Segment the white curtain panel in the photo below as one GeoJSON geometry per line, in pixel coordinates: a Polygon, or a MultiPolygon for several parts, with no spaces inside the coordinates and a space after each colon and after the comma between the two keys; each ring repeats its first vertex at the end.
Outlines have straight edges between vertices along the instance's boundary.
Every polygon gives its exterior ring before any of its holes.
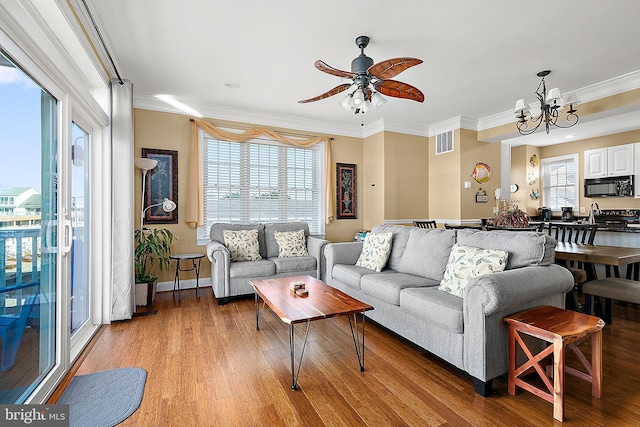
{"type": "Polygon", "coordinates": [[[134,311],[135,303],[134,270],[133,215],[134,197],[133,118],[133,107],[132,82],[124,80],[122,85],[118,79],[112,79],[111,86],[111,118],[112,170],[112,207],[113,247],[112,260],[113,260],[111,317],[111,321],[131,319],[134,311]]]}

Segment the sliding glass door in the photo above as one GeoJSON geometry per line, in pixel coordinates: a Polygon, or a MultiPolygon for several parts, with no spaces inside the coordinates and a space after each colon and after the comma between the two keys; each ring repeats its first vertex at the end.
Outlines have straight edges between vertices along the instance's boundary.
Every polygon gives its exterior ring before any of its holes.
{"type": "Polygon", "coordinates": [[[56,343],[58,293],[59,261],[58,237],[61,218],[58,214],[59,183],[58,158],[58,101],[46,90],[0,52],[0,146],[2,150],[0,162],[0,335],[2,347],[0,373],[0,403],[22,403],[54,367],[56,360],[56,343]]]}
{"type": "Polygon", "coordinates": [[[88,171],[89,161],[89,133],[73,121],[71,132],[71,213],[70,217],[72,237],[71,248],[71,278],[70,325],[72,338],[90,318],[90,299],[89,272],[89,218],[90,212],[89,175],[88,171]]]}

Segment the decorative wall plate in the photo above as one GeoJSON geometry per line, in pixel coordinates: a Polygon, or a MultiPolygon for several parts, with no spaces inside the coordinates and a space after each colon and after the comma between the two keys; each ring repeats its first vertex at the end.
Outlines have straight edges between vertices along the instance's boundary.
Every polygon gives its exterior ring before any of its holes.
{"type": "Polygon", "coordinates": [[[534,200],[539,200],[540,196],[539,194],[539,190],[538,189],[534,189],[531,191],[530,198],[534,200]]]}
{"type": "Polygon", "coordinates": [[[518,185],[514,183],[515,184],[511,184],[510,189],[511,192],[514,193],[518,191],[519,187],[518,185]]]}
{"type": "Polygon", "coordinates": [[[474,170],[471,176],[476,182],[481,183],[485,183],[489,181],[491,177],[491,171],[490,167],[486,164],[479,161],[475,166],[474,170]]]}
{"type": "Polygon", "coordinates": [[[535,154],[533,154],[530,159],[530,163],[533,167],[537,167],[539,163],[539,160],[537,155],[535,154]]]}

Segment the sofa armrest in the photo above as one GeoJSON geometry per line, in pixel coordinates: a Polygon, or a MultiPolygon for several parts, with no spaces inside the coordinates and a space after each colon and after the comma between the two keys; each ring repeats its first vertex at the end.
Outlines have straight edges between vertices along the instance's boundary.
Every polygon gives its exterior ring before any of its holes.
{"type": "Polygon", "coordinates": [[[571,290],[574,284],[573,277],[567,269],[557,265],[535,266],[516,269],[480,276],[470,281],[465,292],[464,307],[483,310],[485,316],[498,312],[508,312],[512,313],[526,309],[531,301],[555,294],[563,294],[571,290]]]}
{"type": "Polygon", "coordinates": [[[229,272],[230,255],[228,249],[221,243],[212,239],[206,246],[206,253],[208,258],[211,262],[211,285],[216,298],[224,298],[230,295],[229,272]]]}
{"type": "Polygon", "coordinates": [[[316,277],[320,280],[322,272],[324,268],[324,248],[330,241],[311,236],[308,236],[306,241],[307,245],[307,249],[310,256],[314,257],[317,261],[317,266],[316,277]]]}
{"type": "Polygon", "coordinates": [[[480,276],[470,281],[466,290],[463,303],[464,329],[464,369],[476,379],[485,382],[508,372],[507,327],[502,318],[510,314],[538,306],[549,305],[564,307],[565,293],[572,289],[574,282],[571,273],[565,268],[555,264],[547,266],[531,266],[480,276]]]}
{"type": "Polygon", "coordinates": [[[363,243],[361,242],[341,242],[339,243],[330,243],[326,245],[324,250],[325,266],[322,277],[323,280],[328,283],[331,278],[332,280],[332,270],[334,265],[341,264],[355,265],[362,251],[363,243]]]}

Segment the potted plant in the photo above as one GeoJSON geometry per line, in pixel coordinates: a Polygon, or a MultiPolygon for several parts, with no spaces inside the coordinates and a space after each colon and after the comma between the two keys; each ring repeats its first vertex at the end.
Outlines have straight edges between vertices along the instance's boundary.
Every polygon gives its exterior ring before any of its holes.
{"type": "Polygon", "coordinates": [[[175,237],[171,231],[164,229],[146,228],[136,229],[134,233],[135,245],[136,245],[135,252],[135,300],[136,306],[145,305],[149,305],[155,301],[156,288],[157,284],[157,276],[153,276],[156,265],[161,272],[170,266],[171,245],[175,237]]]}

